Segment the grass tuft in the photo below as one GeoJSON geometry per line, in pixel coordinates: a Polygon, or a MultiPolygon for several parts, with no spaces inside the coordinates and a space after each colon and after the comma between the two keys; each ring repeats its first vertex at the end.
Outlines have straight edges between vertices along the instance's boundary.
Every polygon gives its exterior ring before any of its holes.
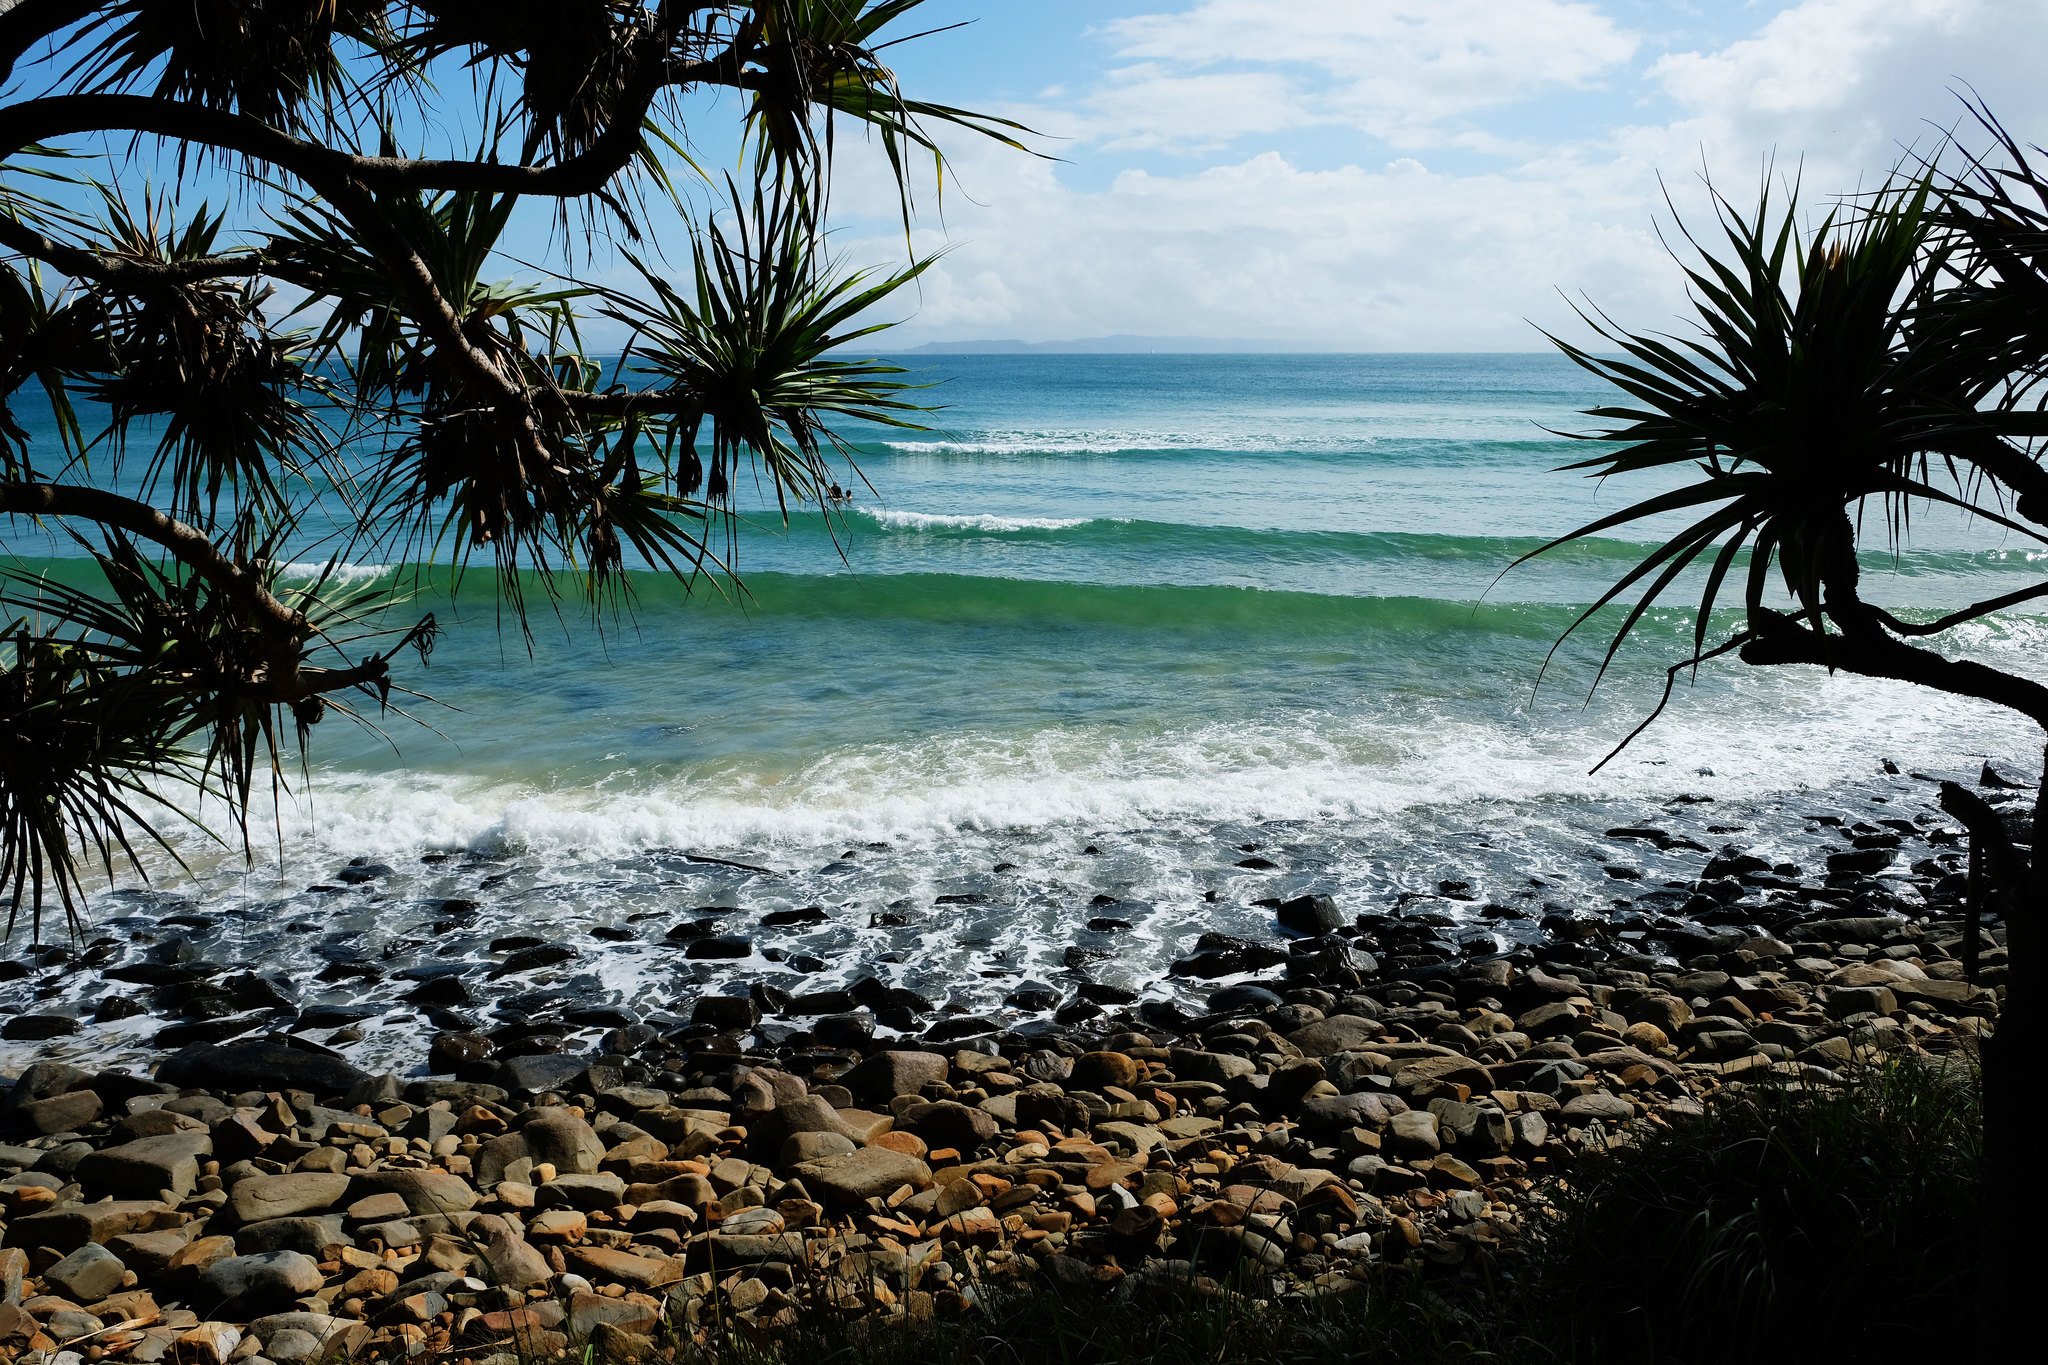
{"type": "Polygon", "coordinates": [[[1779,1358],[1833,1359],[1967,1338],[1978,1262],[1982,1141],[1978,1077],[1973,1068],[1919,1063],[1886,1065],[1846,1090],[1757,1085],[1718,1099],[1702,1121],[1585,1165],[1558,1203],[1559,1216],[1536,1245],[1522,1295],[1531,1326],[1559,1358],[1590,1361],[1656,1361],[1679,1365],[1754,1359],[1762,1342],[1779,1358]]]}
{"type": "MultiPolygon", "coordinates": [[[[1552,1217],[1498,1257],[1478,1257],[1453,1273],[1411,1262],[1332,1294],[1291,1293],[1262,1304],[1250,1280],[1195,1280],[1136,1295],[1063,1294],[986,1282],[973,1287],[974,1311],[917,1325],[832,1310],[813,1300],[774,1344],[717,1314],[709,1342],[698,1344],[685,1327],[673,1334],[675,1365],[1396,1365],[1486,1361],[1514,1365],[1753,1365],[1757,1360],[1866,1361],[1933,1344],[1961,1356],[1973,1345],[1981,1227],[1981,1082],[1974,1066],[1918,1060],[1876,1067],[1849,1086],[1726,1085],[1701,1119],[1582,1160],[1568,1183],[1552,1188],[1552,1217]]],[[[608,1365],[604,1350],[581,1344],[567,1354],[581,1365],[608,1365]]]]}

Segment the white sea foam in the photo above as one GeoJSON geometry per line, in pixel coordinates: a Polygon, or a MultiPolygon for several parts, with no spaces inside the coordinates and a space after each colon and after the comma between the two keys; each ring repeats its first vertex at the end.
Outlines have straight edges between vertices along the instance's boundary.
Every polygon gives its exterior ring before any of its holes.
{"type": "Polygon", "coordinates": [[[1380,436],[1356,431],[1292,436],[1280,436],[1237,429],[1213,428],[1194,430],[1103,430],[1099,429],[991,430],[918,440],[895,440],[884,443],[892,450],[908,454],[967,456],[1095,456],[1157,451],[1217,450],[1240,454],[1341,454],[1371,447],[1379,442],[1380,436]]]}
{"type": "Polygon", "coordinates": [[[992,514],[938,514],[863,507],[860,512],[886,528],[913,530],[971,530],[992,533],[1008,533],[1028,530],[1057,531],[1088,524],[1090,518],[1017,517],[992,514]]]}
{"type": "Polygon", "coordinates": [[[1966,768],[1970,755],[2028,753],[2027,726],[1990,707],[1930,695],[1905,685],[1841,678],[1794,690],[1777,679],[1738,675],[1733,691],[1689,707],[1685,695],[1644,739],[1597,775],[1587,771],[1634,719],[1616,707],[1596,722],[1560,729],[1502,726],[1431,709],[1367,717],[1305,716],[1290,722],[1232,722],[1149,736],[1088,724],[1007,737],[967,732],[833,750],[788,774],[728,767],[650,780],[633,774],[575,789],[434,773],[316,773],[311,794],[291,801],[282,815],[288,849],[316,858],[364,854],[394,857],[431,849],[515,852],[549,863],[616,858],[658,848],[805,850],[874,839],[933,849],[968,831],[1037,839],[1140,824],[1197,826],[1277,820],[1388,823],[1424,809],[1453,810],[1479,803],[1660,797],[1691,787],[1730,801],[1867,776],[1883,755],[1921,766],[1966,768]]]}
{"type": "MultiPolygon", "coordinates": [[[[1211,983],[1176,983],[1165,970],[1206,931],[1259,935],[1270,928],[1256,898],[1327,889],[1347,914],[1386,909],[1401,894],[1428,893],[1442,877],[1474,880],[1480,895],[1530,907],[1613,908],[1603,865],[1621,858],[1643,869],[1644,885],[1698,875],[1698,854],[1600,846],[1603,828],[1653,819],[1707,839],[1706,819],[1747,826],[1741,842],[1775,860],[1812,861],[1796,815],[1815,806],[1871,810],[1842,783],[1887,783],[1888,813],[1914,814],[1932,798],[1927,783],[1878,776],[1883,756],[1908,767],[1972,771],[1979,755],[2026,759],[2037,736],[2004,713],[1897,684],[1743,669],[1710,696],[1681,698],[1641,744],[1596,776],[1586,770],[1635,716],[1609,705],[1582,722],[1484,721],[1427,701],[1393,702],[1373,715],[1315,713],[1146,733],[1102,722],[1006,736],[966,731],[828,750],[793,770],[736,759],[669,776],[622,761],[608,777],[576,787],[429,772],[316,772],[310,795],[282,811],[283,868],[265,850],[245,875],[237,857],[182,840],[194,873],[160,877],[165,889],[200,892],[218,927],[202,930],[202,951],[262,959],[295,976],[318,971],[314,929],[397,964],[429,961],[417,912],[453,895],[480,903],[454,948],[483,961],[483,943],[515,929],[577,944],[582,955],[553,980],[585,997],[684,1010],[699,986],[652,946],[662,922],[725,904],[744,933],[770,910],[822,904],[832,917],[814,936],[778,934],[778,946],[826,961],[810,988],[844,985],[864,972],[977,1012],[991,1009],[1022,979],[1058,984],[1098,893],[1117,897],[1134,926],[1090,972],[1156,998],[1197,1004],[1211,983]],[[341,897],[307,889],[351,857],[393,864],[374,894],[341,897]],[[667,857],[681,851],[730,857],[782,873],[765,878],[667,857]],[[1687,816],[1656,805],[1677,792],[1705,793],[1719,802],[1687,816]],[[938,895],[983,887],[1000,892],[988,905],[934,907],[938,895]],[[883,905],[908,907],[906,927],[876,928],[867,917],[883,905]],[[1247,846],[1269,851],[1279,870],[1247,870],[1238,862],[1247,846]],[[593,924],[627,928],[624,944],[591,938],[593,924]],[[989,879],[997,862],[1022,865],[1014,877],[989,879]],[[478,855],[422,864],[431,850],[478,855]],[[1773,815],[1776,793],[1796,798],[1773,815]]],[[[386,1027],[347,1049],[359,1065],[404,1069],[417,1063],[418,1029],[386,1027]]],[[[2011,648],[2041,631],[1986,626],[1979,648],[2011,648]]],[[[121,1039],[93,1036],[62,1057],[91,1062],[121,1039]]],[[[1495,935],[1503,927],[1474,920],[1459,935],[1495,935]]],[[[98,912],[119,915],[125,902],[107,897],[98,912]]]]}
{"type": "Polygon", "coordinates": [[[289,583],[307,583],[318,579],[325,574],[328,585],[349,588],[371,582],[392,572],[393,566],[386,564],[363,564],[342,563],[332,566],[317,562],[292,562],[283,567],[282,576],[289,583]]]}

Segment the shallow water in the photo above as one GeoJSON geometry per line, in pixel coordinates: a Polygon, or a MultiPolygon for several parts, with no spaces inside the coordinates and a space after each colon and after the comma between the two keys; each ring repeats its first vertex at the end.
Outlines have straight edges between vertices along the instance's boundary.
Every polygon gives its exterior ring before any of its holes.
{"type": "MultiPolygon", "coordinates": [[[[1252,899],[1326,890],[1354,913],[1466,879],[1476,900],[1441,904],[1458,921],[1486,901],[1605,911],[1617,889],[1602,867],[1622,861],[1657,879],[1695,876],[1704,855],[1608,843],[1602,830],[1644,819],[1708,845],[1792,846],[1812,800],[1855,805],[1911,779],[1878,776],[1881,757],[1913,769],[1973,772],[1982,756],[2028,756],[2027,728],[1992,709],[1815,671],[1711,666],[1629,752],[1594,776],[1587,772],[1646,711],[1692,623],[1679,596],[1586,701],[1604,635],[1568,644],[1536,689],[1552,641],[1640,553],[1641,542],[1603,539],[1500,576],[1517,555],[1644,492],[1549,472],[1587,448],[1546,434],[1605,396],[1563,360],[1526,356],[999,357],[924,359],[945,408],[933,433],[850,432],[865,481],[844,517],[798,516],[786,530],[756,506],[738,541],[744,593],[639,578],[630,620],[538,619],[532,649],[499,622],[481,575],[455,604],[429,579],[417,604],[454,623],[428,668],[405,678],[436,699],[379,721],[387,738],[334,717],[316,730],[309,775],[279,812],[258,811],[255,866],[190,832],[173,836],[188,864],[95,900],[95,927],[130,961],[185,936],[203,958],[279,975],[305,1004],[392,1004],[412,986],[392,974],[460,968],[483,1022],[505,995],[553,988],[578,1001],[669,1008],[764,973],[809,990],[868,974],[983,1012],[1027,982],[1072,994],[1067,948],[1098,952],[1080,970],[1165,997],[1165,966],[1203,931],[1264,932],[1271,919],[1252,899]],[[661,935],[695,917],[756,940],[746,962],[688,963],[661,935]],[[515,934],[572,944],[578,959],[490,981],[491,941],[515,934]],[[353,857],[395,869],[363,887],[316,891],[353,857]],[[814,929],[758,930],[761,914],[816,905],[830,918],[814,929]],[[381,985],[314,980],[327,963],[361,959],[388,976],[381,985]],[[686,860],[686,854],[752,864],[773,875],[686,860]],[[1102,915],[1131,922],[1129,932],[1085,929],[1102,915]],[[440,901],[476,902],[461,924],[440,901]],[[1665,807],[1681,791],[1714,803],[1665,807]]],[[[1874,595],[1903,610],[2006,592],[2037,568],[2038,551],[1939,521],[1918,526],[1904,555],[1870,565],[1874,595]]],[[[57,965],[0,989],[0,1008],[79,1011],[117,983],[57,965]]],[[[2001,665],[2039,673],[2041,621],[2018,615],[1970,627],[1963,648],[2001,665]]],[[[400,1013],[350,1050],[369,1062],[416,1058],[428,1025],[400,1013]]],[[[93,1030],[92,1048],[139,1048],[165,1021],[151,1016],[93,1030]]],[[[17,534],[12,548],[41,570],[71,572],[50,540],[17,534]]],[[[352,558],[358,581],[392,570],[372,551],[352,558]]]]}

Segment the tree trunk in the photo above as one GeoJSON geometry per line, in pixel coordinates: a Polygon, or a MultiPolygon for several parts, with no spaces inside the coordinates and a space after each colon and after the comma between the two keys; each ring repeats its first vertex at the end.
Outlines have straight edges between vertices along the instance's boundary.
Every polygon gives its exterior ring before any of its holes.
{"type": "Polygon", "coordinates": [[[2039,1081],[2030,1075],[2031,1063],[2042,1056],[2040,928],[2048,903],[2048,748],[2044,748],[2043,768],[2034,811],[2031,861],[2024,894],[2006,900],[2006,975],[2004,996],[1994,1035],[1984,1043],[1982,1057],[1984,1152],[1983,1208],[1986,1264],[1984,1321],[1992,1348],[2017,1344],[2026,1339],[2040,1258],[2038,1238],[2015,1200],[2030,1180],[2029,1149],[2041,1132],[2043,1109],[2039,1081]]]}

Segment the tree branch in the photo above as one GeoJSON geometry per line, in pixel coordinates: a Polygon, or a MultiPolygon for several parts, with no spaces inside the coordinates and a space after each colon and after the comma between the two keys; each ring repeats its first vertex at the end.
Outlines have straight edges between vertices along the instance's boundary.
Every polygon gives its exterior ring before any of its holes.
{"type": "Polygon", "coordinates": [[[257,275],[265,271],[264,257],[255,253],[239,253],[166,263],[150,262],[59,242],[12,217],[0,213],[0,244],[22,255],[39,260],[76,279],[87,279],[119,289],[139,289],[154,285],[175,285],[210,279],[257,275]]]}
{"type": "Polygon", "coordinates": [[[4,83],[12,74],[14,65],[29,48],[83,19],[100,6],[101,0],[0,0],[0,83],[4,83]]]}
{"type": "Polygon", "coordinates": [[[1974,465],[1992,479],[2013,491],[2015,495],[2014,510],[2021,518],[2048,526],[2048,472],[2023,452],[1994,434],[1987,432],[1975,439],[1967,439],[1944,447],[1943,452],[1974,465]]]}
{"type": "Polygon", "coordinates": [[[587,151],[545,167],[480,161],[363,156],[300,139],[246,115],[148,96],[117,94],[55,95],[0,108],[0,161],[29,145],[91,133],[128,132],[200,144],[278,166],[314,186],[346,178],[377,192],[462,191],[572,198],[597,192],[630,163],[642,144],[642,122],[663,88],[696,84],[719,84],[747,90],[757,83],[741,68],[736,48],[717,58],[684,64],[651,59],[640,64],[609,121],[587,151]]]}
{"type": "Polygon", "coordinates": [[[1939,633],[1989,614],[2048,595],[2048,582],[2021,590],[1963,608],[1927,623],[1916,624],[1904,622],[1880,608],[1870,608],[1874,615],[1890,630],[1902,636],[1922,637],[1939,633]]]}
{"type": "Polygon", "coordinates": [[[1938,802],[1944,811],[1963,824],[1970,834],[1979,841],[1990,861],[1994,879],[2002,889],[2023,885],[2026,868],[2000,817],[1981,798],[1954,782],[1945,781],[1940,784],[1938,802]]]}
{"type": "Polygon", "coordinates": [[[381,685],[389,676],[389,661],[399,651],[435,634],[434,618],[430,613],[391,649],[344,668],[306,667],[299,653],[304,642],[315,633],[305,616],[280,602],[255,576],[221,553],[204,532],[169,517],[146,504],[88,487],[56,484],[0,483],[0,514],[79,517],[119,529],[163,547],[245,611],[270,642],[270,663],[251,680],[246,694],[268,703],[288,705],[322,694],[352,687],[381,685]]]}
{"type": "Polygon", "coordinates": [[[430,267],[359,185],[345,179],[324,188],[323,194],[358,232],[413,300],[413,315],[473,378],[505,404],[524,408],[529,400],[525,389],[468,339],[454,305],[442,293],[430,267]]]}
{"type": "Polygon", "coordinates": [[[1803,662],[1853,674],[1910,682],[1947,693],[1989,701],[2020,712],[2048,730],[2048,687],[1966,660],[1953,660],[1875,632],[1854,637],[1826,634],[1793,625],[1775,613],[1752,611],[1752,621],[1766,626],[1740,651],[1743,662],[1757,666],[1803,662]]]}
{"type": "Polygon", "coordinates": [[[294,648],[312,631],[304,615],[279,602],[253,575],[222,553],[205,533],[141,502],[98,489],[78,485],[10,482],[0,484],[0,514],[76,517],[113,527],[161,546],[208,581],[210,585],[248,612],[252,620],[270,635],[289,638],[294,648]]]}

